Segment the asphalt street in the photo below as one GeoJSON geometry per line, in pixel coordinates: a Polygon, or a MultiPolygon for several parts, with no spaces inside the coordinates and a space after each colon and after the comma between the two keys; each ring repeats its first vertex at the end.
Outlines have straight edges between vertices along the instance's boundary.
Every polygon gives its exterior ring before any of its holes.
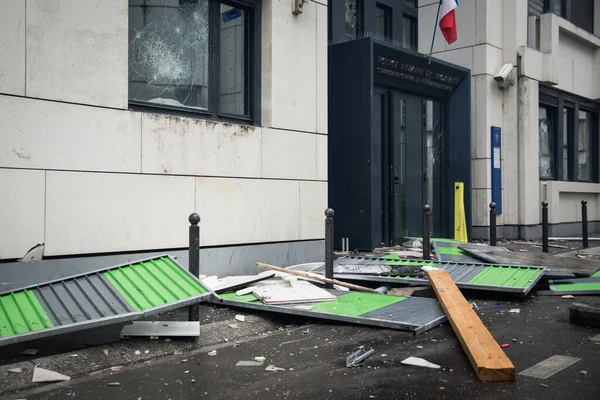
{"type": "Polygon", "coordinates": [[[600,334],[600,329],[573,325],[568,322],[568,307],[574,301],[585,301],[584,296],[571,300],[550,296],[517,299],[510,297],[483,298],[466,293],[468,298],[477,302],[479,315],[499,344],[509,344],[505,351],[519,372],[553,355],[565,355],[580,358],[578,362],[546,379],[518,376],[517,382],[479,382],[450,325],[445,324],[418,336],[405,332],[343,324],[320,323],[314,320],[297,319],[293,326],[246,338],[240,342],[225,342],[195,353],[177,355],[123,368],[115,373],[111,371],[82,376],[65,383],[44,385],[9,395],[6,399],[169,399],[278,399],[287,398],[310,399],[430,399],[470,398],[483,399],[600,399],[600,345],[589,338],[600,334]],[[376,350],[360,367],[346,368],[344,359],[360,347],[376,350]],[[417,356],[439,365],[441,369],[428,369],[403,365],[400,361],[410,356],[417,356]],[[265,357],[264,364],[259,366],[235,366],[240,361],[252,361],[256,357],[265,357]],[[264,370],[271,365],[284,370],[274,372],[264,370]],[[517,307],[521,312],[508,312],[517,307]],[[216,349],[216,355],[207,354],[216,349]]]}

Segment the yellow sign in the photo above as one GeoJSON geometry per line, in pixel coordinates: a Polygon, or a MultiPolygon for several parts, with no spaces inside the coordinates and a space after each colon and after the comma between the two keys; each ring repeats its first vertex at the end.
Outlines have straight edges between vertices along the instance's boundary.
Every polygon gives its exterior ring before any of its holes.
{"type": "Polygon", "coordinates": [[[468,243],[467,232],[465,211],[464,204],[464,182],[455,182],[455,201],[454,224],[454,240],[463,242],[468,243]]]}

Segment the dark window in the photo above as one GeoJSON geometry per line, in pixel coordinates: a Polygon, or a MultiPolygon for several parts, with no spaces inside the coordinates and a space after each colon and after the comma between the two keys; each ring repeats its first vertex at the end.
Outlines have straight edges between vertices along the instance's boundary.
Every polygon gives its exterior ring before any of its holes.
{"type": "Polygon", "coordinates": [[[378,37],[387,39],[391,39],[392,36],[391,27],[392,12],[388,7],[378,4],[377,3],[375,10],[375,33],[378,37]]]}
{"type": "Polygon", "coordinates": [[[578,114],[578,130],[576,140],[576,151],[577,173],[577,180],[582,181],[590,181],[592,177],[591,170],[591,158],[592,154],[591,137],[592,129],[595,124],[593,122],[593,114],[589,112],[580,110],[578,114]]]}
{"type": "Polygon", "coordinates": [[[563,122],[562,141],[561,139],[562,146],[561,155],[562,161],[562,165],[561,180],[571,180],[572,176],[570,164],[571,162],[571,155],[573,132],[574,128],[573,117],[574,109],[567,107],[563,107],[563,122]]]}
{"type": "Polygon", "coordinates": [[[252,62],[256,57],[252,43],[254,38],[253,23],[254,10],[251,2],[245,1],[187,0],[171,1],[129,0],[129,100],[132,105],[172,109],[200,113],[212,118],[229,117],[251,120],[254,111],[251,99],[255,89],[252,62]]]}
{"type": "Polygon", "coordinates": [[[402,35],[403,47],[409,49],[418,50],[417,29],[417,20],[404,14],[403,19],[403,33],[402,35]]]}
{"type": "Polygon", "coordinates": [[[556,135],[556,108],[541,105],[539,109],[539,174],[541,179],[555,179],[555,155],[554,146],[556,135]]]}
{"type": "Polygon", "coordinates": [[[570,18],[568,18],[572,23],[581,28],[589,32],[593,33],[594,29],[594,0],[571,0],[570,18]]]}
{"type": "Polygon", "coordinates": [[[528,0],[528,11],[529,15],[540,16],[541,14],[550,12],[560,16],[570,21],[575,25],[589,32],[593,33],[594,0],[528,0]]]}
{"type": "Polygon", "coordinates": [[[345,0],[345,33],[347,38],[352,39],[356,39],[360,33],[361,15],[361,0],[345,0]]]}
{"type": "Polygon", "coordinates": [[[573,95],[540,86],[539,125],[539,171],[540,179],[556,179],[568,181],[598,182],[600,177],[599,138],[599,113],[600,109],[598,105],[573,95]]]}

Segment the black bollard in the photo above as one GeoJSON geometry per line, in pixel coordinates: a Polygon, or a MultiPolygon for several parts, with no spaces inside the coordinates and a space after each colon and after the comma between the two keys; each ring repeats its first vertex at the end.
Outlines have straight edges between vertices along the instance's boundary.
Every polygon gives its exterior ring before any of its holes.
{"type": "MultiPolygon", "coordinates": [[[[190,223],[189,232],[189,270],[192,275],[199,278],[200,270],[200,260],[199,237],[199,227],[198,225],[201,219],[197,213],[191,213],[188,219],[190,223]]],[[[200,321],[199,308],[199,304],[195,304],[189,307],[189,321],[200,321]]]]}
{"type": "Polygon", "coordinates": [[[491,202],[489,205],[490,211],[489,210],[490,226],[490,232],[489,237],[491,247],[492,246],[496,246],[497,238],[496,212],[496,208],[497,206],[495,202],[491,202]]]}
{"type": "Polygon", "coordinates": [[[548,253],[548,235],[549,237],[548,228],[548,202],[543,200],[542,205],[542,240],[543,252],[548,253]]]}
{"type": "Polygon", "coordinates": [[[430,246],[430,240],[429,223],[431,207],[426,204],[423,208],[423,241],[422,245],[423,249],[423,260],[430,260],[430,255],[431,251],[430,246]]]}
{"type": "MultiPolygon", "coordinates": [[[[325,219],[325,277],[329,279],[333,279],[334,277],[333,267],[334,255],[334,209],[329,208],[325,210],[326,221],[325,219]]],[[[325,286],[330,289],[333,289],[333,284],[327,283],[325,286]]]]}
{"type": "Polygon", "coordinates": [[[583,244],[583,248],[587,248],[589,247],[588,238],[588,234],[587,213],[587,203],[586,199],[581,201],[582,209],[582,230],[583,244]]]}

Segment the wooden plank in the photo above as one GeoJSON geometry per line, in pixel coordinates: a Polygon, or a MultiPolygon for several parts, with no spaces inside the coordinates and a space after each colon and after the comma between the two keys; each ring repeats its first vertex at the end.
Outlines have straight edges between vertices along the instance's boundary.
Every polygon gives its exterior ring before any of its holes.
{"type": "Polygon", "coordinates": [[[450,322],[452,327],[480,380],[485,381],[499,381],[516,380],[516,369],[512,363],[468,303],[449,275],[445,270],[428,271],[428,276],[432,286],[450,322]]]}

